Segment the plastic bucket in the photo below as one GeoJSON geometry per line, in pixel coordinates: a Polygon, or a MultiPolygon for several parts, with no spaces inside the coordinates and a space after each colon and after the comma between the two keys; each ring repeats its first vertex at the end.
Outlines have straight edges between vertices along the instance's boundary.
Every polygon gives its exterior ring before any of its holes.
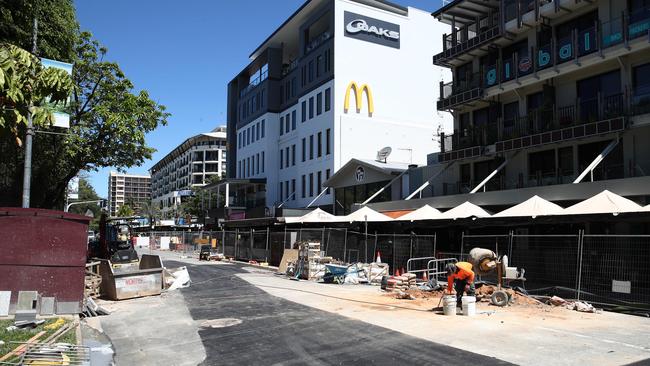
{"type": "Polygon", "coordinates": [[[456,314],[456,297],[454,296],[444,296],[443,301],[443,311],[444,315],[449,316],[455,316],[456,314]]]}
{"type": "Polygon", "coordinates": [[[462,307],[463,315],[466,316],[474,316],[476,313],[476,298],[473,296],[463,296],[462,299],[462,307]]]}

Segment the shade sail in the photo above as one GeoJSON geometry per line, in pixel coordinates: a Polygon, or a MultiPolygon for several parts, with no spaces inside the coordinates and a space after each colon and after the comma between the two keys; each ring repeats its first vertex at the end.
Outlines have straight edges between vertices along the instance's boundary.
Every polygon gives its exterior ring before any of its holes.
{"type": "Polygon", "coordinates": [[[604,191],[592,197],[567,208],[564,210],[563,214],[569,215],[586,214],[604,214],[608,213],[615,214],[629,212],[638,212],[643,210],[643,207],[628,199],[620,196],[605,189],[604,191]]]}
{"type": "Polygon", "coordinates": [[[440,211],[428,205],[424,205],[416,210],[399,217],[394,220],[399,221],[411,221],[428,220],[432,220],[436,219],[440,217],[441,213],[440,211]]]}
{"type": "Polygon", "coordinates": [[[298,217],[285,217],[285,223],[319,223],[338,222],[343,221],[342,217],[338,217],[331,214],[319,208],[318,208],[302,216],[298,217]]]}
{"type": "Polygon", "coordinates": [[[359,221],[378,222],[394,220],[388,216],[378,212],[366,206],[365,206],[360,209],[348,215],[342,217],[340,221],[346,221],[350,222],[359,221]]]}
{"type": "Polygon", "coordinates": [[[560,206],[544,199],[536,195],[523,202],[491,216],[496,218],[501,217],[533,217],[549,215],[558,215],[563,213],[564,209],[560,206]]]}
{"type": "Polygon", "coordinates": [[[478,206],[467,201],[460,205],[453,208],[443,213],[439,217],[439,219],[454,219],[474,217],[482,218],[491,216],[490,213],[478,206]]]}

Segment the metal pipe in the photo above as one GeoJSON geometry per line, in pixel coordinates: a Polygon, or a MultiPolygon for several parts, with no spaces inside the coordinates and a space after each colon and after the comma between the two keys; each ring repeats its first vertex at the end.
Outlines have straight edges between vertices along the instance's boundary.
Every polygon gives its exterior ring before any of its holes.
{"type": "Polygon", "coordinates": [[[412,193],[408,196],[404,200],[409,200],[428,186],[429,186],[432,181],[445,171],[452,165],[456,162],[455,161],[451,161],[453,162],[449,163],[442,169],[431,177],[422,185],[412,193]]]}
{"type": "Polygon", "coordinates": [[[362,205],[364,205],[368,203],[374,199],[377,196],[383,192],[386,188],[391,186],[395,181],[411,170],[411,168],[407,168],[407,169],[394,178],[388,183],[370,197],[363,202],[362,201],[362,205]]]}
{"type": "MultiPolygon", "coordinates": [[[[31,179],[32,161],[32,150],[34,130],[31,109],[32,111],[33,104],[30,100],[27,111],[27,127],[25,143],[25,155],[23,184],[22,203],[22,208],[30,208],[31,179]]],[[[37,49],[38,20],[35,16],[33,22],[33,31],[32,54],[36,55],[37,49]]],[[[33,72],[31,72],[33,78],[33,72]]]]}
{"type": "MultiPolygon", "coordinates": [[[[330,187],[323,189],[306,207],[307,208],[308,208],[322,196],[329,188],[330,187]]],[[[295,192],[294,193],[295,195],[295,192]]]]}

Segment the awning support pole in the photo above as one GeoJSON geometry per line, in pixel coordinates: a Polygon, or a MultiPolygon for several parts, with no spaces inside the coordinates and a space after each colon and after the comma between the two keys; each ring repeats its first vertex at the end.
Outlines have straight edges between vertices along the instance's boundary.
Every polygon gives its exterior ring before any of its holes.
{"type": "Polygon", "coordinates": [[[419,193],[425,188],[430,185],[432,181],[445,171],[452,165],[456,162],[454,161],[450,163],[449,163],[441,170],[428,179],[427,181],[412,193],[408,196],[404,200],[409,200],[419,193]]]}
{"type": "Polygon", "coordinates": [[[400,178],[405,174],[411,170],[411,168],[408,168],[393,179],[379,190],[370,197],[363,202],[362,205],[365,205],[371,201],[377,196],[383,192],[386,188],[391,186],[394,182],[400,178]]]}
{"type": "Polygon", "coordinates": [[[323,189],[306,207],[307,208],[308,208],[320,198],[329,188],[330,187],[323,189]]]}
{"type": "Polygon", "coordinates": [[[591,179],[593,182],[593,171],[604,159],[619,143],[619,139],[617,138],[611,142],[592,162],[576,179],[572,184],[577,184],[581,182],[587,174],[591,174],[591,179]]]}
{"type": "Polygon", "coordinates": [[[478,185],[473,189],[470,192],[470,194],[474,194],[487,184],[495,175],[507,165],[508,161],[507,159],[489,175],[478,185]]]}

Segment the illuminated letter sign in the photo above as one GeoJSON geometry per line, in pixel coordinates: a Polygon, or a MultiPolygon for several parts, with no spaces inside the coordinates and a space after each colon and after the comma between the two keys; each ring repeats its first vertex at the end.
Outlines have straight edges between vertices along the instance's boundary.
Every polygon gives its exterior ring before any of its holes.
{"type": "Polygon", "coordinates": [[[497,73],[495,68],[491,68],[493,69],[489,69],[486,74],[486,81],[488,86],[491,86],[495,84],[496,82],[497,77],[497,73]]]}
{"type": "Polygon", "coordinates": [[[387,22],[377,19],[353,13],[345,11],[344,15],[345,29],[345,36],[362,40],[394,48],[400,48],[400,25],[387,22]]]}
{"type": "Polygon", "coordinates": [[[344,110],[346,114],[349,109],[350,94],[351,90],[354,90],[355,95],[356,109],[358,114],[361,110],[363,103],[362,99],[364,91],[365,91],[367,99],[369,116],[371,116],[374,111],[374,105],[373,98],[371,90],[368,85],[364,84],[360,87],[356,82],[352,81],[348,85],[345,92],[344,106],[344,110]]]}
{"type": "Polygon", "coordinates": [[[543,50],[539,50],[538,57],[538,63],[539,67],[543,67],[548,65],[550,61],[550,54],[547,52],[543,50]]]}
{"type": "Polygon", "coordinates": [[[572,47],[570,39],[567,44],[562,45],[559,49],[558,55],[561,60],[566,60],[572,57],[573,52],[572,51],[572,47]]]}
{"type": "Polygon", "coordinates": [[[532,67],[532,63],[530,58],[528,57],[522,57],[519,62],[519,64],[518,66],[520,71],[524,73],[528,72],[532,67]]]}

